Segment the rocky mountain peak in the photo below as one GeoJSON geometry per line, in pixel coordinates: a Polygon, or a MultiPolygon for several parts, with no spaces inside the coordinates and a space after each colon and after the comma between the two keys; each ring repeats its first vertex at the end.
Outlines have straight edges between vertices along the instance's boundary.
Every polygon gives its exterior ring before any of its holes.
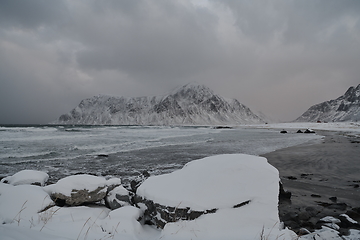
{"type": "Polygon", "coordinates": [[[234,125],[248,123],[259,123],[265,121],[255,114],[247,107],[236,100],[229,100],[215,94],[211,89],[206,86],[195,83],[191,83],[174,90],[168,95],[161,97],[139,97],[135,98],[113,97],[101,97],[97,96],[89,99],[84,100],[75,108],[67,114],[62,115],[56,123],[63,124],[97,124],[130,125],[228,125],[234,125]]]}
{"type": "Polygon", "coordinates": [[[360,100],[360,83],[356,88],[354,87],[353,86],[349,88],[343,96],[345,100],[349,101],[350,102],[355,102],[360,100]]]}
{"type": "Polygon", "coordinates": [[[297,119],[294,121],[304,122],[325,121],[329,122],[350,121],[360,121],[360,84],[356,87],[352,86],[341,96],[336,99],[323,102],[324,103],[317,104],[311,107],[297,119]]]}
{"type": "Polygon", "coordinates": [[[201,102],[203,100],[210,98],[214,95],[215,95],[213,91],[211,89],[204,85],[198,84],[194,82],[185,85],[174,90],[171,95],[173,95],[175,99],[180,99],[185,100],[185,99],[196,102],[197,103],[201,102]]]}

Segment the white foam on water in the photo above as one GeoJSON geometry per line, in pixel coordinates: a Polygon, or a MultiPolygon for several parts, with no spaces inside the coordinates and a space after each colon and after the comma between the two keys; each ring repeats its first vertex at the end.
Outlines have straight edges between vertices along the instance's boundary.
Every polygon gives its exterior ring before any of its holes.
{"type": "Polygon", "coordinates": [[[177,137],[188,137],[216,132],[217,131],[209,128],[188,128],[184,129],[180,128],[162,127],[145,127],[133,126],[131,127],[85,127],[63,128],[49,127],[27,127],[2,127],[0,134],[0,142],[3,147],[0,151],[0,162],[23,161],[27,158],[36,158],[52,160],[51,153],[59,153],[55,158],[67,158],[71,159],[88,155],[96,155],[102,153],[108,154],[169,145],[184,144],[184,142],[195,142],[190,140],[184,139],[177,141],[177,137]],[[44,157],[49,154],[48,158],[44,157]]]}
{"type": "Polygon", "coordinates": [[[230,129],[215,129],[208,127],[158,127],[124,126],[66,127],[53,127],[45,128],[41,127],[17,128],[2,128],[0,132],[0,172],[13,174],[17,171],[30,167],[39,170],[46,168],[51,171],[48,167],[53,165],[64,174],[69,171],[95,171],[91,164],[104,171],[114,164],[122,171],[122,164],[128,164],[130,170],[142,166],[152,169],[159,168],[160,170],[153,173],[169,172],[165,166],[160,166],[174,162],[174,166],[168,169],[176,169],[181,168],[176,164],[183,164],[188,160],[220,153],[241,153],[259,155],[282,148],[304,143],[310,140],[322,138],[320,136],[301,134],[280,134],[277,130],[240,128],[230,129]],[[156,156],[144,156],[138,155],[138,159],[133,163],[131,152],[149,149],[152,153],[161,154],[162,161],[158,162],[156,156]],[[98,154],[120,154],[113,162],[108,163],[106,159],[96,161],[98,154]],[[160,153],[167,151],[171,148],[181,150],[176,156],[171,153],[160,153]],[[125,154],[130,157],[123,159],[121,154],[125,154]],[[191,152],[186,152],[189,147],[193,148],[191,152]],[[158,163],[158,166],[151,166],[158,163]]]}

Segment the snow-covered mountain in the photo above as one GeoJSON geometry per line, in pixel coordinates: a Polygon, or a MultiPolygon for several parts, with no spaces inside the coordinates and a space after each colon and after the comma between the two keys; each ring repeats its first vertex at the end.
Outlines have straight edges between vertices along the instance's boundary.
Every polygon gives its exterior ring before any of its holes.
{"type": "Polygon", "coordinates": [[[301,122],[308,122],[325,121],[329,122],[354,121],[360,121],[360,83],[356,88],[352,86],[347,90],[345,94],[336,99],[317,104],[311,107],[304,113],[298,118],[294,121],[301,122]]]}
{"type": "Polygon", "coordinates": [[[102,95],[92,97],[88,99],[82,100],[80,104],[69,113],[60,116],[55,123],[60,124],[116,125],[221,125],[232,125],[252,123],[261,123],[265,120],[253,113],[250,109],[235,99],[227,99],[215,94],[212,90],[205,86],[191,83],[177,89],[165,96],[141,97],[130,98],[124,97],[117,97],[102,95]]]}

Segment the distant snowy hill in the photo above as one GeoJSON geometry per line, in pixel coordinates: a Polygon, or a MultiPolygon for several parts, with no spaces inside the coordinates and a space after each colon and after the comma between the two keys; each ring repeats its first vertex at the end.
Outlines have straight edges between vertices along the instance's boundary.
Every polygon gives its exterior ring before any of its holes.
{"type": "Polygon", "coordinates": [[[356,87],[351,87],[347,90],[345,94],[334,100],[327,101],[313,106],[311,107],[304,113],[298,118],[294,121],[301,122],[309,122],[322,121],[333,122],[351,121],[355,122],[360,120],[360,84],[356,87]]]}
{"type": "Polygon", "coordinates": [[[82,100],[80,104],[69,113],[63,115],[54,123],[61,124],[82,124],[95,125],[99,124],[114,125],[221,125],[232,125],[254,123],[261,123],[265,121],[255,114],[248,108],[235,99],[227,99],[215,94],[212,90],[203,85],[193,84],[188,84],[164,96],[142,97],[129,98],[101,95],[82,100]]]}

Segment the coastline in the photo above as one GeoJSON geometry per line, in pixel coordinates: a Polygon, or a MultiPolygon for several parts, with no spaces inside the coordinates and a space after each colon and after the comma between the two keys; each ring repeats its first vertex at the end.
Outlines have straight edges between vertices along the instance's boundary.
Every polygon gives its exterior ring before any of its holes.
{"type": "MultiPolygon", "coordinates": [[[[337,130],[315,130],[318,135],[310,134],[296,133],[297,129],[307,129],[298,125],[287,129],[288,134],[281,134],[279,128],[271,128],[271,131],[258,131],[226,130],[216,133],[185,136],[178,137],[186,139],[185,144],[169,144],[139,149],[135,151],[126,151],[113,154],[104,154],[92,156],[82,159],[72,169],[87,166],[87,170],[79,174],[92,174],[97,176],[118,177],[115,175],[121,173],[121,183],[125,186],[128,182],[123,178],[122,174],[127,174],[128,180],[136,179],[141,170],[145,170],[154,175],[169,173],[191,161],[211,156],[233,153],[238,154],[243,151],[250,153],[254,150],[253,146],[258,147],[251,155],[267,157],[269,163],[277,168],[279,172],[273,168],[276,176],[274,181],[268,181],[276,184],[273,192],[267,187],[260,192],[266,196],[273,195],[274,208],[273,215],[280,228],[287,227],[284,231],[290,234],[295,235],[290,229],[302,237],[294,236],[289,236],[283,239],[299,239],[308,240],[313,239],[317,236],[324,235],[323,239],[330,239],[329,234],[340,237],[332,239],[345,239],[350,240],[359,239],[360,231],[354,229],[360,229],[359,186],[360,182],[358,160],[360,145],[360,133],[337,130]],[[278,187],[279,176],[282,181],[284,189],[292,193],[291,199],[283,199],[278,203],[278,187]],[[322,217],[332,216],[342,223],[321,221],[322,217]],[[305,228],[313,233],[302,236],[306,231],[300,228],[305,228]],[[306,139],[306,141],[297,141],[297,145],[289,140],[306,139]],[[344,221],[343,213],[348,215],[350,220],[344,221]],[[344,224],[352,224],[351,220],[358,222],[352,225],[344,226],[344,224]],[[267,153],[261,154],[261,150],[268,149],[267,153]],[[197,144],[188,144],[188,139],[192,142],[197,144]],[[111,168],[101,168],[104,166],[111,166],[111,168]],[[279,149],[279,144],[284,147],[279,149]],[[326,228],[318,231],[322,227],[326,228]]],[[[149,226],[140,224],[138,218],[140,213],[138,207],[131,206],[113,211],[102,204],[98,205],[79,206],[85,211],[79,215],[82,220],[78,222],[79,226],[73,226],[71,236],[79,236],[85,225],[83,222],[97,211],[103,211],[111,217],[119,211],[115,221],[108,222],[109,226],[115,227],[117,219],[122,221],[133,222],[141,233],[141,239],[158,239],[161,234],[173,235],[168,230],[164,232],[151,228],[151,235],[147,231],[149,226]],[[129,216],[123,212],[128,210],[138,214],[129,216]]],[[[2,198],[8,197],[12,207],[3,209],[2,214],[12,211],[8,218],[9,223],[0,227],[10,236],[20,229],[25,234],[44,234],[36,231],[35,226],[30,218],[30,229],[27,229],[25,212],[21,211],[21,220],[19,214],[19,210],[25,202],[29,211],[33,211],[34,217],[38,217],[38,211],[28,203],[39,203],[39,200],[32,201],[33,194],[24,195],[16,190],[17,186],[13,186],[14,193],[17,197],[2,193],[2,198]],[[16,228],[16,220],[19,226],[20,220],[25,228],[16,228]],[[18,205],[14,205],[12,200],[19,198],[18,205]],[[14,221],[14,216],[19,216],[14,221]]],[[[50,208],[47,214],[54,216],[52,224],[45,222],[36,224],[43,224],[57,231],[61,229],[56,222],[64,216],[68,217],[78,211],[78,207],[64,208],[63,216],[53,215],[51,211],[58,212],[58,207],[50,208]]],[[[256,210],[252,215],[259,217],[259,221],[254,222],[254,226],[266,219],[266,211],[256,210]]],[[[215,232],[227,235],[238,227],[234,225],[226,230],[222,226],[215,232]]],[[[254,174],[255,180],[247,181],[242,181],[248,187],[254,186],[255,182],[264,176],[261,174],[254,174]]],[[[66,136],[80,133],[88,135],[88,131],[77,130],[65,132],[66,136]]],[[[126,239],[131,238],[136,235],[135,230],[128,233],[126,239]]],[[[8,191],[12,186],[2,185],[2,191],[8,191]]],[[[94,227],[94,234],[106,234],[103,229],[97,233],[94,227]]],[[[103,220],[96,218],[95,222],[100,226],[103,220]]],[[[55,179],[54,183],[63,178],[55,175],[55,179]]],[[[61,161],[53,165],[59,167],[63,166],[61,161]]],[[[279,235],[272,238],[268,235],[266,239],[278,239],[279,235]]],[[[182,177],[180,182],[190,179],[182,177]]],[[[260,234],[261,230],[256,230],[255,234],[260,234]]],[[[241,190],[236,193],[249,193],[241,190]]],[[[224,215],[222,220],[227,219],[228,215],[224,215]]],[[[238,224],[239,220],[229,221],[238,224]]],[[[67,222],[74,222],[69,217],[67,222]]],[[[28,189],[34,186],[23,186],[28,189]]],[[[218,175],[215,171],[211,176],[218,175]]],[[[187,229],[186,234],[192,233],[187,229]]],[[[207,172],[199,177],[206,176],[207,172]]],[[[62,235],[61,231],[55,234],[62,235]]],[[[265,226],[261,223],[260,228],[265,226]]],[[[190,182],[195,183],[196,179],[190,182]]]]}
{"type": "Polygon", "coordinates": [[[279,201],[279,213],[280,219],[288,227],[298,233],[302,227],[312,231],[321,227],[318,223],[321,218],[328,216],[339,217],[340,214],[347,214],[357,221],[360,222],[360,190],[359,186],[360,180],[360,158],[360,139],[353,136],[347,135],[343,132],[321,130],[316,133],[325,137],[320,143],[309,143],[282,149],[262,155],[268,159],[268,162],[278,169],[281,181],[285,190],[292,193],[291,199],[287,201],[279,201]]]}

